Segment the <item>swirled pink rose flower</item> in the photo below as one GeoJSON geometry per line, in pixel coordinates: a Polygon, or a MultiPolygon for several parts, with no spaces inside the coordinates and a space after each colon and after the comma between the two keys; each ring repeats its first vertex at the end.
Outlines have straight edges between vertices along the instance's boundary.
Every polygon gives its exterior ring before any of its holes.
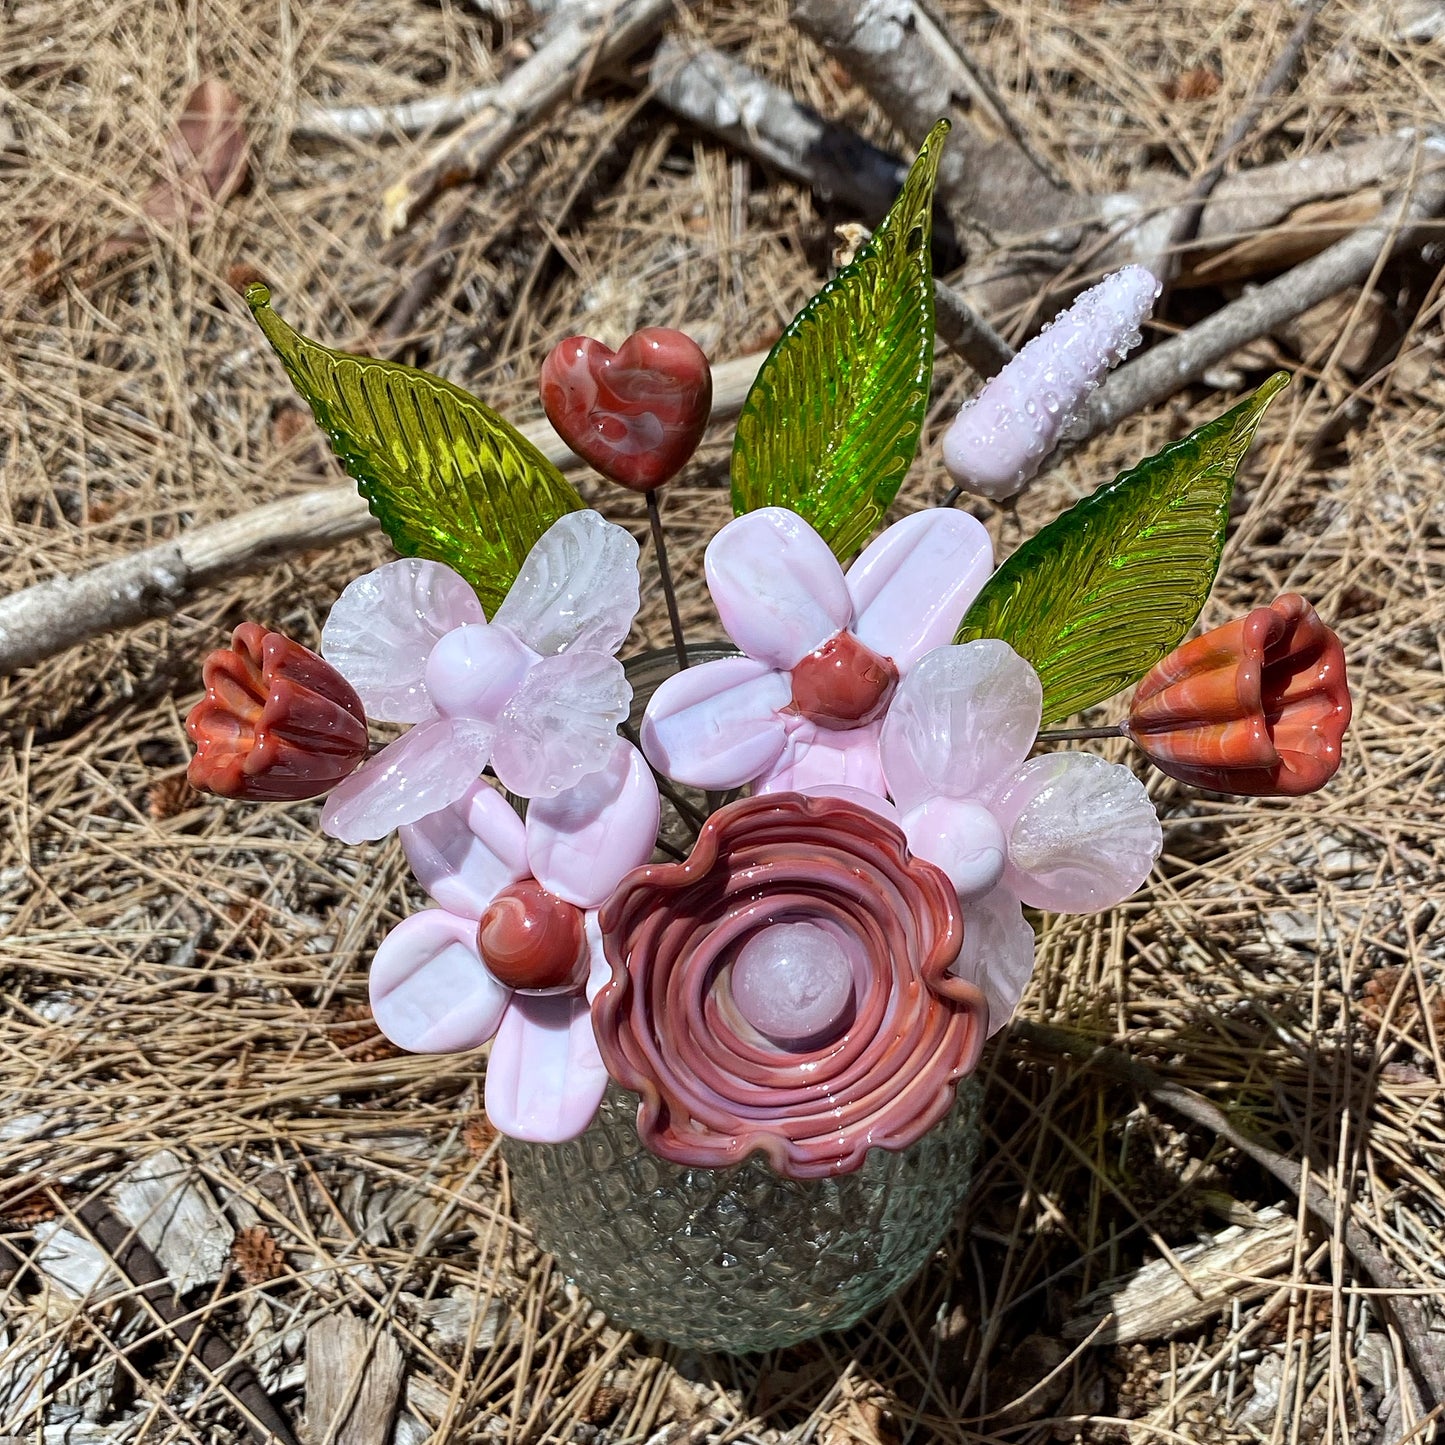
{"type": "Polygon", "coordinates": [[[610,1075],[640,1096],[638,1133],[653,1152],[681,1164],[724,1168],[760,1150],[779,1174],[805,1179],[856,1170],[871,1147],[902,1149],[949,1111],[956,1081],[975,1067],[988,1022],[980,990],[949,972],[964,933],[954,889],[941,870],[910,855],[902,832],[878,813],[847,799],[777,792],[732,803],[711,815],[686,863],[647,866],[626,877],[601,911],[603,943],[612,974],[592,1004],[598,1044],[610,1075]]]}
{"type": "Polygon", "coordinates": [[[490,623],[473,591],[458,574],[440,563],[411,558],[387,564],[349,584],[334,606],[323,631],[323,655],[355,689],[371,718],[413,725],[333,791],[322,815],[322,829],[345,842],[371,841],[453,803],[469,789],[489,762],[502,784],[520,797],[549,799],[605,766],[613,755],[617,725],[626,718],[632,690],[616,657],[639,606],[638,546],[629,533],[591,510],[565,515],[539,539],[490,623]]]}
{"type": "Polygon", "coordinates": [[[902,685],[883,729],[881,747],[887,785],[912,852],[941,866],[956,887],[965,920],[964,942],[954,972],[978,985],[988,999],[992,1029],[999,1029],[1012,1014],[1033,970],[1034,936],[1020,905],[1068,913],[1110,908],[1138,889],[1163,846],[1160,824],[1144,787],[1129,769],[1084,752],[1049,753],[1029,758],[1042,718],[1042,686],[1032,667],[1002,640],[981,640],[932,652],[902,685]]]}
{"type": "Polygon", "coordinates": [[[824,541],[804,519],[785,508],[767,507],[739,516],[720,530],[706,550],[707,584],[726,633],[745,655],[691,667],[661,685],[647,709],[642,731],[643,750],[657,769],[682,784],[723,790],[751,783],[756,791],[801,790],[825,784],[883,792],[878,752],[879,726],[900,678],[929,650],[948,642],[991,571],[991,546],[985,529],[969,515],[940,507],[915,513],[881,533],[845,573],[824,541]]]}
{"type": "Polygon", "coordinates": [[[408,917],[387,935],[374,957],[369,984],[376,1023],[391,1041],[414,1052],[448,1052],[475,1048],[495,1036],[486,1074],[485,1105],[494,1126],[514,1137],[550,1143],[573,1137],[590,1123],[608,1080],[594,1040],[587,996],[611,975],[602,953],[596,910],[623,875],[652,856],[660,812],[655,782],[639,753],[617,739],[607,766],[553,799],[532,800],[525,825],[498,791],[477,779],[457,802],[399,830],[405,853],[417,878],[439,906],[408,917]]]}

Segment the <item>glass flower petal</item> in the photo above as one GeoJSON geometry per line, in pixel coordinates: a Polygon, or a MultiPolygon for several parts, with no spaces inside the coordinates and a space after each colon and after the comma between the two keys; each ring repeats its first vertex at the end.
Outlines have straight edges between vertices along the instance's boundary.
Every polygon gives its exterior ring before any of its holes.
{"type": "Polygon", "coordinates": [[[524,826],[516,812],[491,785],[479,777],[456,802],[400,829],[400,840],[415,877],[438,905],[460,916],[477,920],[498,892],[529,874],[524,826]]]}
{"type": "Polygon", "coordinates": [[[370,999],[376,1022],[388,1039],[407,1050],[420,1053],[451,1052],[475,1048],[494,1035],[511,995],[486,969],[477,950],[475,922],[440,909],[427,909],[404,920],[385,937],[374,956],[370,976],[370,999]]]}
{"type": "Polygon", "coordinates": [[[855,613],[854,634],[875,651],[891,659],[906,673],[927,651],[951,643],[961,620],[992,571],[992,545],[987,532],[974,517],[951,508],[933,508],[915,513],[890,527],[869,545],[845,574],[855,613]]]}
{"type": "Polygon", "coordinates": [[[923,658],[901,685],[882,727],[881,752],[890,795],[905,813],[934,795],[987,801],[999,783],[1025,759],[1039,731],[1042,691],[1037,675],[1009,646],[993,639],[935,649],[923,658]]]}
{"type": "Polygon", "coordinates": [[[485,1088],[485,1109],[494,1126],[509,1137],[543,1143],[559,1143],[582,1133],[590,1123],[605,1091],[608,1075],[598,1051],[587,1001],[580,995],[515,996],[503,1019],[488,1061],[485,1088]]]}
{"type": "Polygon", "coordinates": [[[533,547],[493,620],[507,627],[536,652],[546,657],[573,648],[615,654],[626,639],[639,605],[638,544],[627,530],[604,519],[597,511],[587,510],[568,514],[555,522],[533,547]]]}
{"type": "Polygon", "coordinates": [[[1162,830],[1144,785],[1125,767],[1087,753],[1057,753],[1038,756],[1019,769],[993,802],[993,812],[1008,836],[1009,864],[1004,881],[1028,906],[1066,912],[1090,912],[1114,906],[1142,885],[1162,847],[1162,830]]]}
{"type": "Polygon", "coordinates": [[[805,520],[784,508],[767,507],[736,518],[719,531],[706,550],[705,567],[708,586],[726,633],[748,656],[788,670],[850,623],[854,611],[841,568],[826,543],[805,520]]]}
{"type": "Polygon", "coordinates": [[[333,790],[322,812],[322,830],[348,844],[379,839],[404,824],[413,823],[457,801],[477,779],[488,760],[493,730],[487,725],[464,719],[437,719],[417,725],[373,757],[333,790]]]}
{"type": "Polygon", "coordinates": [[[750,658],[725,658],[688,668],[663,682],[649,702],[641,732],[642,748],[649,761],[664,775],[687,786],[722,790],[740,786],[759,776],[777,759],[785,743],[785,723],[779,711],[788,705],[792,696],[788,676],[750,658]]]}
{"type": "Polygon", "coordinates": [[[532,875],[550,892],[582,908],[599,907],[626,873],[652,858],[659,822],[659,803],[656,783],[640,752],[619,738],[606,765],[555,797],[534,799],[529,808],[526,826],[526,849],[532,875]]]}
{"type": "Polygon", "coordinates": [[[529,670],[498,718],[492,761],[497,777],[509,791],[526,798],[550,798],[606,765],[611,755],[618,725],[627,718],[632,689],[619,662],[606,653],[576,650],[543,659],[529,670]]]}
{"type": "Polygon", "coordinates": [[[964,907],[964,942],[951,973],[980,987],[989,1005],[989,1036],[1003,1027],[1013,1015],[1032,974],[1035,954],[1035,937],[1017,898],[1002,886],[964,907]]]}
{"type": "Polygon", "coordinates": [[[880,722],[849,730],[827,729],[806,721],[792,728],[777,761],[756,780],[755,793],[800,792],[835,786],[883,795],[886,787],[879,755],[880,722]]]}
{"type": "Polygon", "coordinates": [[[485,620],[483,609],[471,587],[452,569],[437,562],[408,558],[382,565],[349,584],[333,605],[322,633],[322,654],[358,692],[369,716],[384,721],[419,722],[435,716],[424,682],[427,659],[437,640],[454,627],[485,620]]]}

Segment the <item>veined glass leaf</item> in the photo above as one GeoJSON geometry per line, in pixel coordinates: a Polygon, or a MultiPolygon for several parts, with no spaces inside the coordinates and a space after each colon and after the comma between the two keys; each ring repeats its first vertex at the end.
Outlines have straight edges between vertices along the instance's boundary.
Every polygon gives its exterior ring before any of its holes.
{"type": "Polygon", "coordinates": [[[489,616],[501,602],[536,540],[561,516],[584,506],[582,499],[547,458],[502,417],[453,384],[415,368],[333,350],[300,335],[272,310],[266,286],[252,283],[244,294],[249,308],[398,553],[442,561],[472,584],[489,616]]]}
{"type": "Polygon", "coordinates": [[[1069,509],[1020,547],[991,578],[959,626],[958,643],[986,637],[1003,639],[1035,667],[1044,685],[1044,722],[1056,721],[1130,686],[1179,644],[1198,618],[1219,565],[1235,474],[1268,404],[1290,379],[1281,371],[1235,407],[1127,471],[1069,509]]]}
{"type": "Polygon", "coordinates": [[[804,308],[785,331],[763,365],[739,416],[732,458],[732,500],[736,514],[771,505],[787,507],[804,517],[843,559],[858,549],[878,526],[916,455],[930,391],[934,342],[934,303],[931,250],[933,192],[948,123],[940,120],[922,146],[896,202],[868,243],[804,308]]]}

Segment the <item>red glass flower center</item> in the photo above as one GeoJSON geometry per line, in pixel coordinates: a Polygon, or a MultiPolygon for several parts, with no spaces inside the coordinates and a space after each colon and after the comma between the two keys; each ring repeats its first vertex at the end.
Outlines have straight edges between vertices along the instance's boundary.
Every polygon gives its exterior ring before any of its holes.
{"type": "Polygon", "coordinates": [[[883,713],[899,681],[898,669],[891,659],[878,654],[845,628],[792,668],[792,706],[804,717],[821,727],[839,730],[867,725],[883,713]]]}
{"type": "Polygon", "coordinates": [[[478,947],[487,968],[504,986],[527,991],[549,991],[581,987],[587,978],[583,910],[550,892],[533,879],[525,879],[501,891],[484,912],[478,928],[478,947]]]}

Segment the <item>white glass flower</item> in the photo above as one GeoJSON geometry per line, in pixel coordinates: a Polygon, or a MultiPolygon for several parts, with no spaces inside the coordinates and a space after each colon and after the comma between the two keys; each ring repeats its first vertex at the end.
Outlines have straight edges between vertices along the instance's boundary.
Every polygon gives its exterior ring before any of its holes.
{"type": "Polygon", "coordinates": [[[964,944],[953,971],[979,986],[989,1000],[991,1032],[1009,1019],[1033,970],[1034,938],[1020,905],[1064,912],[1092,912],[1115,905],[1141,885],[1161,850],[1163,832],[1143,784],[1127,768],[1087,753],[1050,753],[1028,759],[1041,722],[1042,686],[1031,666],[1001,640],[984,640],[937,649],[924,658],[900,688],[882,728],[881,753],[887,785],[912,852],[941,866],[954,882],[964,909],[964,944]]]}
{"type": "Polygon", "coordinates": [[[770,506],[738,517],[718,532],[706,551],[706,580],[725,631],[745,655],[691,667],[663,683],[649,703],[642,730],[643,749],[655,767],[681,784],[721,790],[752,783],[759,792],[841,786],[883,793],[878,751],[879,727],[897,683],[925,653],[949,641],[992,568],[988,534],[974,518],[947,508],[914,513],[882,533],[845,573],[817,531],[794,512],[770,506]]]}
{"type": "Polygon", "coordinates": [[[596,911],[626,873],[650,859],[660,816],[654,777],[635,748],[616,738],[605,766],[565,793],[530,804],[525,824],[489,782],[474,779],[461,798],[418,822],[401,826],[401,841],[414,873],[438,906],[410,916],[390,932],[376,952],[370,975],[371,1004],[378,1026],[396,1044],[414,1052],[449,1052],[474,1048],[494,1038],[486,1074],[485,1105],[495,1127],[514,1137],[550,1143],[573,1137],[590,1123],[608,1079],[594,1040],[588,1003],[610,976],[603,952],[596,911]]]}
{"type": "Polygon", "coordinates": [[[565,515],[539,539],[491,622],[462,577],[440,563],[411,558],[387,564],[350,583],[332,609],[322,635],[322,653],[357,691],[370,718],[414,724],[412,729],[372,758],[333,791],[322,814],[322,829],[348,844],[377,838],[453,803],[474,783],[489,760],[502,783],[519,797],[552,798],[607,765],[632,693],[616,656],[639,606],[638,546],[630,534],[590,510],[565,515]]]}

